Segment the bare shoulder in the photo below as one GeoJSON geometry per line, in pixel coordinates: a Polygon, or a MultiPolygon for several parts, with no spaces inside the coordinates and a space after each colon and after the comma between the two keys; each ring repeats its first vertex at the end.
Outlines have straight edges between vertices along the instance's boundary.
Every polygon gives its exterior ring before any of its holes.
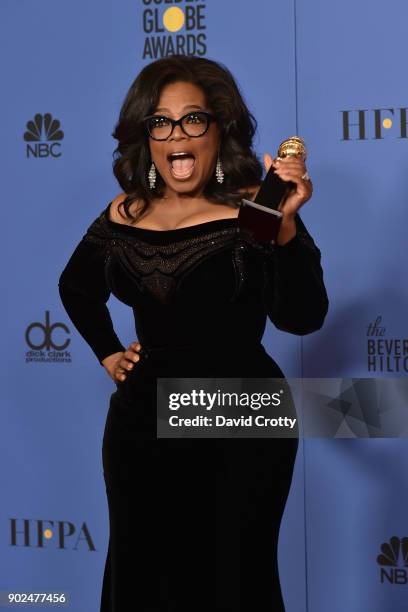
{"type": "MultiPolygon", "coordinates": [[[[121,193],[113,199],[110,205],[109,210],[109,217],[111,221],[124,224],[130,222],[123,211],[123,206],[121,206],[123,202],[126,198],[128,194],[124,193],[121,193]]],[[[136,201],[131,203],[131,209],[137,207],[138,202],[136,201]]]]}

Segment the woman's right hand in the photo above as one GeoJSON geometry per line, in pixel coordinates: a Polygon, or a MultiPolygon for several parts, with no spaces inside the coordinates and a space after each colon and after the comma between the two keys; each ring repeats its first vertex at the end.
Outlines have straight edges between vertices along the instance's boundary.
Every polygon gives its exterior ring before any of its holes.
{"type": "Polygon", "coordinates": [[[142,348],[140,342],[134,342],[129,345],[126,351],[112,354],[107,357],[101,362],[115,383],[122,382],[126,379],[126,375],[131,371],[132,371],[135,365],[140,359],[138,352],[142,348]]]}

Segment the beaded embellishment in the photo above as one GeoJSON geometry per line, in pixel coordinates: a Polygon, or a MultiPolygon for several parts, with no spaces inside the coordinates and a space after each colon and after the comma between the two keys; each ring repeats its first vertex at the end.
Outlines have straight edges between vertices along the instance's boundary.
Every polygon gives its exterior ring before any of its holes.
{"type": "Polygon", "coordinates": [[[235,290],[230,299],[234,301],[241,292],[245,279],[245,261],[244,254],[248,240],[241,236],[237,227],[224,228],[161,245],[152,244],[144,241],[140,237],[109,227],[103,212],[91,225],[82,239],[96,243],[105,249],[105,265],[114,253],[119,262],[140,292],[148,291],[163,303],[167,303],[182,280],[198,265],[210,257],[225,250],[231,250],[232,259],[235,278],[235,290]]]}
{"type": "MultiPolygon", "coordinates": [[[[82,240],[95,242],[105,249],[105,265],[114,253],[124,270],[140,292],[148,292],[164,303],[168,302],[182,280],[198,265],[210,257],[225,250],[230,250],[235,278],[235,290],[229,301],[234,302],[242,292],[247,277],[246,252],[250,247],[261,255],[265,265],[273,261],[274,248],[272,244],[260,243],[246,234],[242,234],[236,226],[211,231],[184,239],[179,239],[168,244],[158,245],[143,241],[140,237],[112,228],[108,223],[103,211],[87,230],[82,240]]],[[[297,219],[298,235],[305,246],[314,249],[314,244],[300,219],[297,219]]],[[[264,274],[268,274],[266,265],[264,274]]]]}

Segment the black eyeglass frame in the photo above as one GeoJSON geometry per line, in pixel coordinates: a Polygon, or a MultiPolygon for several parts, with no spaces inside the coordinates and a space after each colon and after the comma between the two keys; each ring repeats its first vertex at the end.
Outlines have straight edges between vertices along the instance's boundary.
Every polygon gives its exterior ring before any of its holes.
{"type": "Polygon", "coordinates": [[[194,138],[198,138],[204,135],[208,130],[210,126],[211,122],[216,120],[215,116],[207,111],[201,110],[188,112],[177,120],[168,117],[164,115],[150,115],[143,118],[143,122],[145,126],[149,136],[154,140],[159,141],[166,141],[172,134],[176,126],[179,125],[183,132],[189,137],[194,138]],[[191,115],[195,115],[197,114],[202,114],[206,115],[207,119],[207,124],[206,128],[202,134],[195,136],[187,133],[184,128],[182,124],[183,119],[191,115]],[[149,130],[148,123],[153,118],[163,118],[171,123],[172,127],[170,134],[165,138],[157,138],[153,137],[149,130]]]}

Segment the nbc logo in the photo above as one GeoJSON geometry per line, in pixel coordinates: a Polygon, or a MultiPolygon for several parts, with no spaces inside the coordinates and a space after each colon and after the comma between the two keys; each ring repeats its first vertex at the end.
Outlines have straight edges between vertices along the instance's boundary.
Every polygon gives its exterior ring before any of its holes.
{"type": "Polygon", "coordinates": [[[381,573],[380,575],[382,584],[386,580],[392,584],[407,584],[408,580],[408,571],[404,568],[408,568],[408,537],[400,538],[393,536],[388,543],[383,543],[381,546],[381,554],[377,558],[377,563],[381,566],[381,573]]]}
{"type": "Polygon", "coordinates": [[[64,133],[60,128],[60,121],[52,118],[50,113],[41,114],[37,113],[33,120],[29,120],[26,125],[27,130],[24,133],[24,140],[28,143],[26,147],[26,158],[31,157],[42,158],[51,156],[54,157],[61,157],[60,147],[61,148],[60,142],[64,137],[64,133]]]}

